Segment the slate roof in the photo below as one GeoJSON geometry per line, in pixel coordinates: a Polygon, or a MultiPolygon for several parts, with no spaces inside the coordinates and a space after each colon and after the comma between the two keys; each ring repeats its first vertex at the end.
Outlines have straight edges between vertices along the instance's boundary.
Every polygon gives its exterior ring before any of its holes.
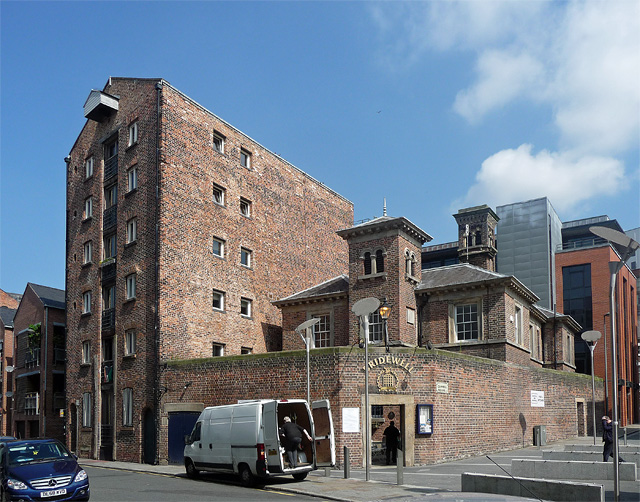
{"type": "Polygon", "coordinates": [[[0,317],[5,327],[13,327],[13,322],[15,314],[18,309],[12,309],[5,306],[0,306],[0,317]]]}
{"type": "Polygon", "coordinates": [[[274,305],[282,305],[295,302],[308,300],[321,297],[328,297],[338,295],[348,294],[349,290],[349,278],[343,274],[341,275],[319,284],[279,300],[273,302],[274,305]]]}
{"type": "Polygon", "coordinates": [[[583,329],[575,319],[570,315],[559,312],[555,312],[551,310],[544,307],[537,305],[533,305],[534,309],[543,317],[545,322],[549,321],[555,318],[560,321],[565,322],[572,326],[574,330],[579,331],[583,329]]]}
{"type": "Polygon", "coordinates": [[[432,237],[417,226],[405,217],[393,217],[385,215],[359,224],[346,229],[339,230],[336,233],[343,238],[346,239],[356,235],[364,235],[376,232],[385,228],[394,228],[402,230],[417,240],[422,244],[432,240],[432,237]]]}
{"type": "Polygon", "coordinates": [[[55,288],[29,283],[28,285],[36,294],[42,302],[45,307],[55,308],[63,310],[66,310],[65,295],[65,291],[55,288]]]}
{"type": "Polygon", "coordinates": [[[502,284],[508,286],[517,291],[533,303],[540,300],[535,294],[515,277],[489,271],[485,269],[466,263],[462,263],[453,265],[422,270],[422,282],[416,286],[416,292],[427,292],[435,290],[441,290],[465,288],[470,288],[489,283],[502,284]]]}

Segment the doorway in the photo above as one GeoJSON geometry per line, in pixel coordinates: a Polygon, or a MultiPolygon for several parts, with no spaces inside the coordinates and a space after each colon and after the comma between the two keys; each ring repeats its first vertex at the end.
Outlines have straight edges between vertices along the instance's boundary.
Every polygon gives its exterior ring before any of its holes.
{"type": "MultiPolygon", "coordinates": [[[[395,426],[400,432],[398,448],[402,450],[404,458],[404,466],[414,466],[415,412],[415,408],[413,396],[390,394],[370,394],[369,399],[371,410],[371,430],[368,434],[368,438],[371,442],[371,465],[386,465],[386,457],[387,447],[384,432],[392,420],[395,426]]],[[[364,395],[362,399],[363,422],[364,424],[364,395]]],[[[366,454],[363,450],[363,464],[366,454]]],[[[365,443],[362,448],[367,448],[365,443]]]]}
{"type": "Polygon", "coordinates": [[[586,436],[586,423],[585,406],[585,402],[582,400],[576,400],[577,436],[586,436]]]}
{"type": "Polygon", "coordinates": [[[143,414],[143,462],[147,464],[155,464],[156,460],[156,423],[153,410],[149,408],[146,408],[143,414]]]}

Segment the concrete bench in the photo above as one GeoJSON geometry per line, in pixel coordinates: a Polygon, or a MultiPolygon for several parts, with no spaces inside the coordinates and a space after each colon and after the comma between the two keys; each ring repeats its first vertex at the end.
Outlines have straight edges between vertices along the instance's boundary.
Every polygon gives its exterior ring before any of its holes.
{"type": "MultiPolygon", "coordinates": [[[[564,445],[564,451],[597,451],[603,454],[604,445],[601,441],[596,445],[564,445]]],[[[627,445],[619,444],[619,451],[621,455],[625,453],[640,453],[640,447],[627,445]]]]}
{"type": "Polygon", "coordinates": [[[568,481],[558,481],[542,479],[536,479],[521,477],[513,478],[508,476],[473,473],[463,473],[461,477],[462,492],[474,492],[516,496],[527,498],[536,498],[548,501],[593,502],[605,502],[605,490],[603,485],[568,481]]]}
{"type": "MultiPolygon", "coordinates": [[[[579,461],[547,460],[513,459],[511,465],[512,471],[512,475],[521,477],[530,478],[582,480],[613,480],[614,476],[613,463],[579,461]]],[[[636,473],[637,471],[635,463],[623,463],[619,465],[619,481],[637,481],[636,473]]]]}
{"type": "MultiPolygon", "coordinates": [[[[602,451],[543,451],[543,460],[556,460],[579,461],[590,461],[601,462],[603,455],[602,451]]],[[[640,467],[640,453],[635,452],[631,453],[627,452],[624,453],[620,452],[625,462],[631,463],[635,463],[637,467],[640,467]]]]}

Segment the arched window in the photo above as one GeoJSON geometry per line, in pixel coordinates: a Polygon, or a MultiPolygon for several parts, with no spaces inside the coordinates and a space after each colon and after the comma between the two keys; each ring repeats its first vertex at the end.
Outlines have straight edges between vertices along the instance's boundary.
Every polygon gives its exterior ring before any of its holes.
{"type": "Polygon", "coordinates": [[[376,252],[376,268],[375,273],[380,273],[384,272],[384,260],[383,251],[379,248],[376,252]]]}
{"type": "Polygon", "coordinates": [[[372,266],[371,253],[367,251],[364,255],[364,275],[370,275],[372,272],[372,266]]]}
{"type": "Polygon", "coordinates": [[[482,235],[480,230],[477,230],[475,234],[475,245],[478,246],[482,244],[482,235]]]}

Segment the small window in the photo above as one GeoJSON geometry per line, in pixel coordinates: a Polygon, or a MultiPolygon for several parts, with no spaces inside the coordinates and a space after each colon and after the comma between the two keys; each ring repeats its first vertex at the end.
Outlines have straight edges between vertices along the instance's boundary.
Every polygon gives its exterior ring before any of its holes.
{"type": "Polygon", "coordinates": [[[84,243],[83,264],[88,264],[92,262],[92,241],[88,241],[84,243]]]}
{"type": "Polygon", "coordinates": [[[103,252],[103,260],[111,259],[116,257],[116,237],[115,233],[110,235],[106,236],[105,235],[103,245],[104,243],[103,252]]]}
{"type": "Polygon", "coordinates": [[[410,324],[415,324],[415,310],[409,307],[407,307],[406,313],[407,319],[407,323],[410,324]]]}
{"type": "Polygon", "coordinates": [[[84,341],[82,344],[82,364],[90,364],[91,362],[91,342],[89,341],[84,341]]]}
{"type": "Polygon", "coordinates": [[[127,223],[127,244],[131,244],[137,240],[137,218],[131,218],[127,223]]]}
{"type": "Polygon", "coordinates": [[[480,329],[478,311],[478,305],[474,303],[475,304],[459,305],[455,307],[455,321],[457,341],[474,340],[479,339],[480,329]]]}
{"type": "Polygon", "coordinates": [[[252,265],[252,251],[249,251],[251,250],[245,248],[241,248],[241,264],[246,267],[251,267],[252,265]]]}
{"type": "Polygon", "coordinates": [[[136,121],[129,125],[128,132],[129,130],[129,139],[128,146],[131,146],[138,143],[138,122],[136,121]]]}
{"type": "Polygon", "coordinates": [[[248,347],[241,347],[241,354],[245,355],[246,354],[252,354],[252,348],[248,347]]]}
{"type": "Polygon", "coordinates": [[[214,130],[213,135],[213,144],[214,150],[215,150],[219,153],[223,154],[224,152],[225,142],[226,138],[221,134],[214,130]]]}
{"type": "Polygon", "coordinates": [[[216,204],[224,206],[225,202],[225,189],[219,185],[213,184],[213,200],[216,204]]]}
{"type": "Polygon", "coordinates": [[[136,330],[127,330],[125,333],[125,356],[130,356],[136,353],[136,330]]]}
{"type": "Polygon", "coordinates": [[[92,177],[94,172],[94,157],[91,157],[85,160],[85,179],[88,179],[92,177]]]}
{"type": "Polygon", "coordinates": [[[224,349],[225,345],[215,342],[214,341],[212,345],[213,347],[212,354],[214,357],[223,356],[224,354],[224,349]]]}
{"type": "Polygon", "coordinates": [[[314,344],[316,348],[325,347],[331,346],[331,330],[330,313],[320,314],[313,315],[313,318],[317,318],[320,320],[313,328],[314,340],[314,344]]]}
{"type": "Polygon", "coordinates": [[[87,392],[83,393],[82,408],[82,427],[91,427],[92,407],[92,397],[91,393],[87,392]]]}
{"type": "Polygon", "coordinates": [[[91,218],[93,214],[93,202],[92,197],[87,197],[89,198],[85,199],[83,217],[85,219],[91,218]]]}
{"type": "Polygon", "coordinates": [[[522,312],[522,308],[518,306],[515,306],[514,326],[515,334],[515,339],[516,343],[522,345],[524,341],[523,338],[522,312]]]}
{"type": "Polygon", "coordinates": [[[250,217],[251,215],[251,203],[248,199],[242,198],[240,200],[240,211],[243,216],[250,217]]]}
{"type": "Polygon", "coordinates": [[[248,150],[242,149],[241,148],[240,157],[241,161],[241,165],[249,169],[251,168],[251,154],[248,150]]]}
{"type": "Polygon", "coordinates": [[[374,418],[380,419],[384,418],[383,413],[383,405],[371,405],[371,417],[374,418]]]}
{"type": "Polygon", "coordinates": [[[223,311],[224,311],[225,301],[225,293],[222,291],[217,290],[213,290],[213,293],[212,298],[213,296],[212,305],[214,310],[223,311]]]}
{"type": "Polygon", "coordinates": [[[127,171],[127,191],[130,192],[137,189],[138,183],[138,169],[136,165],[127,171]]]}
{"type": "Polygon", "coordinates": [[[136,273],[126,276],[126,300],[136,299],[136,273]]]}
{"type": "Polygon", "coordinates": [[[221,239],[214,237],[213,240],[212,247],[212,251],[215,256],[222,258],[224,257],[224,245],[225,241],[221,239]]]}
{"type": "Polygon", "coordinates": [[[117,204],[117,186],[118,185],[114,184],[104,189],[104,193],[105,205],[105,209],[109,209],[117,204]]]}
{"type": "Polygon", "coordinates": [[[252,300],[245,298],[241,298],[241,315],[245,317],[251,317],[252,311],[252,300]]]}
{"type": "Polygon", "coordinates": [[[123,426],[133,426],[133,388],[124,388],[123,391],[123,426]]]}
{"type": "Polygon", "coordinates": [[[91,312],[91,293],[92,292],[88,291],[83,293],[83,309],[82,314],[87,314],[91,312]]]}

